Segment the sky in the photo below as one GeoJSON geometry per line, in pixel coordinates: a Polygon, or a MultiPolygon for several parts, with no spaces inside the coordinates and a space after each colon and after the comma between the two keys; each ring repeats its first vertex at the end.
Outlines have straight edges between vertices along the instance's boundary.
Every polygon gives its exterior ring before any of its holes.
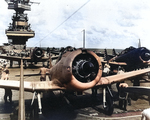
{"type": "MultiPolygon", "coordinates": [[[[31,24],[31,29],[35,31],[35,38],[30,38],[27,42],[27,47],[34,47],[38,46],[45,47],[61,47],[72,46],[78,48],[83,47],[83,30],[85,30],[85,48],[108,48],[123,49],[129,47],[129,46],[138,47],[139,38],[141,41],[141,45],[150,49],[150,0],[31,0],[34,2],[40,2],[40,4],[31,4],[31,11],[25,11],[28,15],[29,20],[28,23],[31,24]]],[[[12,22],[11,18],[14,12],[16,11],[12,10],[8,10],[8,6],[5,0],[0,0],[0,45],[8,42],[7,38],[5,34],[5,29],[7,29],[10,22],[12,22]]]]}

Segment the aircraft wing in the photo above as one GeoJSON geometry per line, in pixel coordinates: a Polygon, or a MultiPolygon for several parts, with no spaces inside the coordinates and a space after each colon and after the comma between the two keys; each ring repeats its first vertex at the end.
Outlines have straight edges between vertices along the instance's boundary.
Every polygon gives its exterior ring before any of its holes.
{"type": "Polygon", "coordinates": [[[59,55],[61,53],[58,51],[51,51],[52,54],[59,55]]]}
{"type": "Polygon", "coordinates": [[[20,61],[21,57],[12,56],[0,55],[0,58],[11,60],[16,61],[20,61]]]}
{"type": "MultiPolygon", "coordinates": [[[[12,56],[0,55],[0,58],[11,60],[16,61],[20,61],[21,57],[23,60],[27,60],[28,62],[32,61],[30,62],[34,61],[30,58],[32,57],[24,57],[12,56]]],[[[49,57],[42,57],[40,61],[43,62],[47,61],[48,59],[49,61],[49,57]]],[[[54,60],[58,58],[58,56],[52,56],[51,59],[54,60]]]]}
{"type": "Polygon", "coordinates": [[[54,60],[58,58],[60,56],[58,55],[54,56],[52,56],[51,59],[54,60]]]}
{"type": "MultiPolygon", "coordinates": [[[[128,64],[124,62],[109,62],[110,66],[111,65],[124,66],[126,66],[128,64]]],[[[100,61],[105,64],[106,63],[108,62],[106,61],[100,61]]]]}
{"type": "MultiPolygon", "coordinates": [[[[64,90],[65,88],[60,86],[59,84],[59,86],[52,81],[42,81],[32,82],[24,81],[24,90],[30,92],[38,91],[51,90],[64,90]]],[[[19,90],[20,82],[21,81],[9,80],[0,80],[0,88],[8,88],[16,90],[19,90]]]]}
{"type": "MultiPolygon", "coordinates": [[[[33,58],[32,60],[31,57],[24,57],[21,59],[26,60],[29,62],[34,62],[33,58]]],[[[43,57],[39,60],[37,61],[44,62],[50,59],[48,58],[50,57],[43,57]]]]}
{"type": "MultiPolygon", "coordinates": [[[[110,66],[111,65],[124,66],[126,66],[128,64],[124,62],[109,62],[110,66]]],[[[105,64],[106,63],[108,62],[106,61],[100,61],[105,64]]],[[[147,64],[150,66],[150,62],[146,62],[148,63],[144,63],[147,64]]]]}
{"type": "Polygon", "coordinates": [[[112,75],[113,76],[102,77],[98,83],[97,82],[96,86],[103,85],[111,84],[123,81],[128,78],[129,78],[139,75],[149,72],[150,72],[150,68],[145,68],[147,69],[135,70],[137,71],[126,72],[122,74],[112,75]]]}
{"type": "MultiPolygon", "coordinates": [[[[27,91],[31,92],[36,91],[54,90],[65,90],[66,88],[61,84],[54,81],[39,81],[35,82],[29,81],[24,81],[24,90],[27,91]]],[[[147,69],[136,70],[138,71],[127,72],[123,74],[120,74],[106,77],[102,77],[98,83],[97,82],[96,86],[101,86],[115,83],[123,81],[128,78],[143,74],[149,72],[150,72],[150,68],[145,68],[147,69]]],[[[10,80],[0,80],[0,88],[9,88],[13,89],[18,90],[19,88],[20,81],[10,80]]]]}
{"type": "MultiPolygon", "coordinates": [[[[33,74],[24,74],[24,76],[41,76],[41,74],[37,73],[33,74]]],[[[20,75],[15,75],[16,77],[20,77],[20,75]]],[[[49,75],[49,73],[46,73],[46,75],[49,75]]]]}
{"type": "Polygon", "coordinates": [[[122,89],[126,92],[132,93],[136,93],[140,95],[145,95],[150,96],[150,87],[136,86],[133,86],[125,88],[120,88],[122,89]]]}

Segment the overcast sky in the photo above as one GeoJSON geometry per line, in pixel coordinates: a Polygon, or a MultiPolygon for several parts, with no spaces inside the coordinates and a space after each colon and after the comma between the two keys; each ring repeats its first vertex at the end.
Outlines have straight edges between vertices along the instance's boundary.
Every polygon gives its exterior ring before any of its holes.
{"type": "MultiPolygon", "coordinates": [[[[28,13],[29,20],[29,24],[31,24],[31,28],[35,31],[35,37],[28,40],[27,47],[41,46],[44,47],[61,47],[72,46],[78,48],[83,46],[83,30],[85,29],[86,32],[85,35],[86,42],[85,43],[86,48],[113,48],[122,49],[131,46],[137,47],[140,38],[142,46],[146,47],[150,49],[150,0],[31,0],[35,2],[40,2],[40,4],[31,4],[31,11],[25,11],[25,13],[28,13]]],[[[5,34],[5,29],[7,29],[10,22],[12,22],[11,18],[15,10],[7,10],[8,6],[5,0],[0,0],[0,45],[8,42],[7,38],[5,34]]]]}

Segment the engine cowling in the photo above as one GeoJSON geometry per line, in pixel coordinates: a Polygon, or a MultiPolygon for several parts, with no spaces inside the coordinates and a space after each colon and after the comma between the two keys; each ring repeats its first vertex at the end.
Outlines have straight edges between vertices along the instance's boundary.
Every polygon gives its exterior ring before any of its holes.
{"type": "Polygon", "coordinates": [[[36,61],[40,60],[44,55],[44,51],[40,48],[39,47],[35,47],[31,53],[31,59],[35,60],[36,61]]]}
{"type": "Polygon", "coordinates": [[[139,64],[143,62],[144,61],[149,61],[150,59],[150,51],[144,47],[139,47],[141,48],[134,48],[127,52],[123,54],[122,54],[115,58],[115,61],[118,62],[126,62],[128,64],[139,64]]]}
{"type": "Polygon", "coordinates": [[[60,61],[54,66],[50,69],[50,76],[49,76],[51,80],[57,79],[62,84],[68,89],[73,90],[80,91],[85,90],[91,88],[100,80],[102,73],[102,66],[100,60],[100,59],[94,52],[87,50],[83,50],[79,49],[71,52],[66,52],[65,55],[64,53],[60,61]]]}

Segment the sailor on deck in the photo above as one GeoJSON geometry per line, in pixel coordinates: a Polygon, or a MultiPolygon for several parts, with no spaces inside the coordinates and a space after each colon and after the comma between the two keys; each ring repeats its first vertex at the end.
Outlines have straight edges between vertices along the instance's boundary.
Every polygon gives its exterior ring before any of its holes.
{"type": "MultiPolygon", "coordinates": [[[[9,101],[11,104],[12,102],[12,92],[10,88],[5,88],[5,92],[4,99],[5,103],[9,102],[7,100],[7,97],[9,97],[9,101]]],[[[8,75],[9,77],[9,71],[7,67],[6,68],[6,64],[4,64],[2,75],[2,78],[0,79],[4,80],[8,80],[9,79],[8,75]]]]}
{"type": "Polygon", "coordinates": [[[40,73],[38,74],[41,74],[40,81],[46,81],[46,73],[47,73],[49,69],[44,67],[43,67],[41,68],[40,69],[40,73]]]}

